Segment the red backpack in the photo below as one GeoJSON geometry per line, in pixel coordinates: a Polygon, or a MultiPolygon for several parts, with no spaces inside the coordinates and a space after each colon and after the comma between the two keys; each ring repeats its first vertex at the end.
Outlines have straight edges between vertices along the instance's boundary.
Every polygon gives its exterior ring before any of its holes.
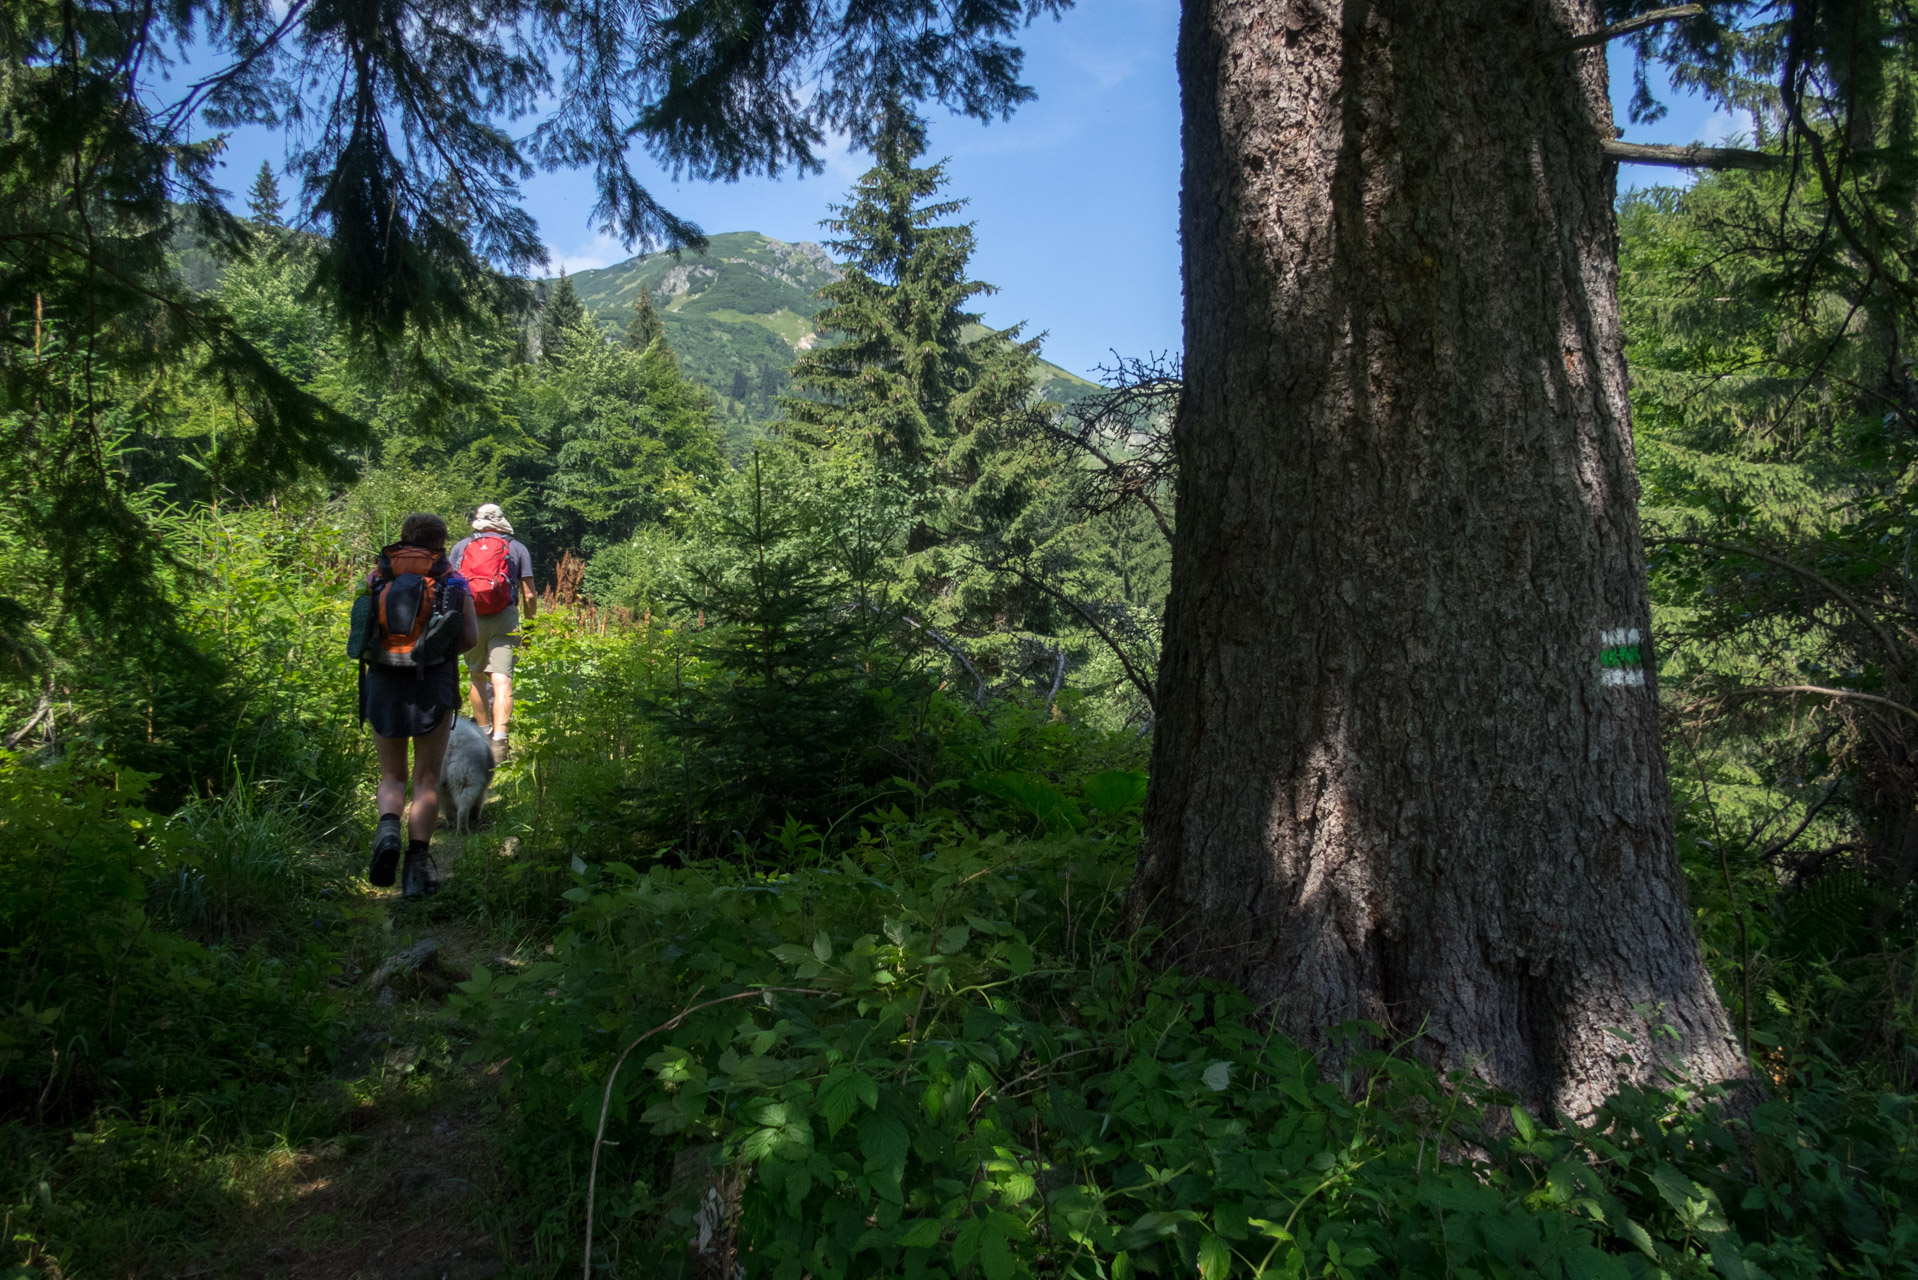
{"type": "Polygon", "coordinates": [[[513,604],[514,598],[508,540],[496,535],[481,535],[472,539],[462,555],[460,571],[470,587],[474,600],[476,613],[483,616],[497,614],[513,604]]]}

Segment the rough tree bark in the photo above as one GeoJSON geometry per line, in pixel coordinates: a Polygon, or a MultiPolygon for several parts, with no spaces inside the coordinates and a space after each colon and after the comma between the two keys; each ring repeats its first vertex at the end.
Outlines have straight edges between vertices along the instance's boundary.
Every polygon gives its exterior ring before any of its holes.
{"type": "Polygon", "coordinates": [[[1598,25],[1594,6],[1574,0],[1186,0],[1180,43],[1184,120],[1185,390],[1176,430],[1181,489],[1145,844],[1134,917],[1163,925],[1166,960],[1241,983],[1291,1033],[1312,1043],[1345,1019],[1374,1018],[1445,1066],[1468,1065],[1535,1104],[1583,1114],[1628,1077],[1650,1075],[1653,1026],[1674,1027],[1669,1053],[1701,1077],[1729,1078],[1743,1065],[1688,923],[1657,724],[1616,282],[1612,134],[1603,49],[1544,54],[1598,25]]]}

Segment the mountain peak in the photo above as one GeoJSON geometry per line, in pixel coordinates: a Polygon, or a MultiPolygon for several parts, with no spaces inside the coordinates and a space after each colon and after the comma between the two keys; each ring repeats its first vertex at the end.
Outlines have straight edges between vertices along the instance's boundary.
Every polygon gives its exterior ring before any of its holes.
{"type": "MultiPolygon", "coordinates": [[[[825,247],[813,241],[784,242],[751,230],[711,235],[706,251],[639,255],[608,267],[583,270],[569,277],[579,301],[600,324],[623,330],[642,286],[650,289],[666,326],[666,337],[688,374],[714,391],[729,435],[737,441],[778,416],[777,398],[790,392],[788,370],[799,353],[819,343],[815,319],[825,305],[817,291],[845,274],[825,247]]],[[[1094,385],[1042,360],[1038,376],[1045,398],[1063,403],[1091,391],[1094,385]]]]}

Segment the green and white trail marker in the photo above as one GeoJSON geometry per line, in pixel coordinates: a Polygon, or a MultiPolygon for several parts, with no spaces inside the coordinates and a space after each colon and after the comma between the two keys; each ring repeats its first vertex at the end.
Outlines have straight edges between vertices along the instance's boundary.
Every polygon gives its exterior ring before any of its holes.
{"type": "Polygon", "coordinates": [[[1646,683],[1641,654],[1641,632],[1636,628],[1617,628],[1601,631],[1600,680],[1602,685],[1612,687],[1641,687],[1646,683]]]}

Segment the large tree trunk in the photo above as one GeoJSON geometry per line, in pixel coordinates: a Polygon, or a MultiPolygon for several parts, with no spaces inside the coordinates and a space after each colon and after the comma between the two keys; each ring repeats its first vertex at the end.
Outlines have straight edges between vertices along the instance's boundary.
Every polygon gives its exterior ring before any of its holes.
{"type": "Polygon", "coordinates": [[[1603,50],[1547,57],[1541,51],[1595,25],[1591,6],[1573,0],[1186,0],[1179,54],[1184,100],[1185,393],[1178,424],[1179,515],[1137,917],[1164,925],[1166,959],[1240,984],[1307,1043],[1347,1019],[1375,1019],[1445,1066],[1469,1066],[1534,1103],[1583,1114],[1629,1076],[1649,1077],[1655,1043],[1703,1078],[1736,1075],[1742,1062],[1690,929],[1677,859],[1646,639],[1649,621],[1615,283],[1614,168],[1600,152],[1611,128],[1603,50]]]}

